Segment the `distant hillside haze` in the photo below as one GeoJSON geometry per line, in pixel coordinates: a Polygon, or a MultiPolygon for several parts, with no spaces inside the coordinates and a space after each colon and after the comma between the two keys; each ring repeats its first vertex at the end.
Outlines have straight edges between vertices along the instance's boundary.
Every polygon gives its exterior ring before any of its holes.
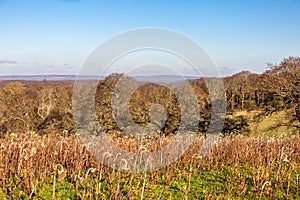
{"type": "MultiPolygon", "coordinates": [[[[106,79],[104,78],[108,76],[87,76],[67,75],[13,75],[9,76],[0,76],[0,80],[20,80],[37,81],[50,80],[48,81],[69,80],[77,80],[75,79],[84,80],[101,80],[106,79]]],[[[146,76],[134,76],[135,79],[139,81],[143,81],[164,82],[169,82],[189,80],[196,79],[202,77],[192,76],[185,76],[165,75],[158,75],[148,76],[144,75],[146,76]]]]}

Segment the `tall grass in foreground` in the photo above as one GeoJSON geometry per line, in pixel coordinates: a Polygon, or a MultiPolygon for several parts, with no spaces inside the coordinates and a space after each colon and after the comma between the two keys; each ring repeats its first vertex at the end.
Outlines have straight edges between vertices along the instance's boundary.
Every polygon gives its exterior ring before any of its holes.
{"type": "MultiPolygon", "coordinates": [[[[280,138],[256,137],[245,137],[239,136],[221,139],[219,145],[204,159],[196,155],[201,147],[201,138],[197,139],[187,152],[176,162],[158,171],[138,174],[122,173],[107,167],[92,158],[81,142],[74,136],[60,136],[52,134],[43,136],[39,136],[33,133],[11,134],[0,140],[0,199],[7,199],[202,199],[234,199],[238,198],[259,199],[282,199],[299,198],[300,194],[300,136],[296,135],[280,138]]],[[[157,143],[149,139],[141,141],[130,138],[112,138],[113,141],[124,149],[137,152],[141,149],[151,151],[157,148],[157,143]]],[[[169,143],[169,138],[161,138],[164,144],[169,143]]]]}

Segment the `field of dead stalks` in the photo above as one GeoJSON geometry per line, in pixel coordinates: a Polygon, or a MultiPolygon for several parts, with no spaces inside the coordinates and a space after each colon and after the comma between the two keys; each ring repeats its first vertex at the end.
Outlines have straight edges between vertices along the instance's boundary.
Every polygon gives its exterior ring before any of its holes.
{"type": "MultiPolygon", "coordinates": [[[[300,136],[296,135],[276,138],[262,137],[245,137],[239,136],[221,139],[217,147],[205,158],[198,157],[197,153],[201,145],[201,138],[197,139],[186,153],[174,163],[160,170],[153,172],[136,174],[120,172],[109,168],[94,160],[78,138],[74,136],[48,135],[42,136],[32,133],[24,134],[10,134],[0,140],[0,199],[7,199],[202,199],[234,199],[238,198],[259,199],[284,199],[299,198],[300,194],[300,136]]],[[[147,140],[139,141],[126,138],[112,138],[116,144],[125,149],[135,151],[142,146],[149,151],[154,150],[157,143],[147,140]]],[[[165,143],[168,143],[168,138],[164,138],[165,143]]]]}

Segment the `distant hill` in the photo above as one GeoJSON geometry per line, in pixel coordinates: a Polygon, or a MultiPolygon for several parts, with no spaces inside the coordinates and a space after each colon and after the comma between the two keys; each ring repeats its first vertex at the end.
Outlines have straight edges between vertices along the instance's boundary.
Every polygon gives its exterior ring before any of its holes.
{"type": "MultiPolygon", "coordinates": [[[[20,80],[37,81],[41,81],[45,80],[50,81],[71,80],[77,80],[75,79],[86,80],[93,80],[97,79],[101,80],[105,78],[106,77],[91,76],[87,76],[67,75],[12,75],[10,76],[0,76],[0,80],[7,80],[5,81],[12,80],[20,80]]],[[[157,82],[176,82],[181,81],[185,79],[187,80],[196,79],[200,77],[192,76],[184,76],[184,77],[172,75],[154,75],[152,76],[135,76],[134,78],[138,80],[139,81],[147,81],[152,82],[150,81],[157,82]]]]}
{"type": "Polygon", "coordinates": [[[38,81],[47,80],[75,80],[76,76],[74,75],[12,75],[10,76],[0,76],[0,80],[34,80],[38,81]]]}

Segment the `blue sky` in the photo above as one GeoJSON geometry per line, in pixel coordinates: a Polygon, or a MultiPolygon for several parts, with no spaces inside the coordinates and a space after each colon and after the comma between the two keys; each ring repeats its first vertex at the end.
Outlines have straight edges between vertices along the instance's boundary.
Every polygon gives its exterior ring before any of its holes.
{"type": "Polygon", "coordinates": [[[201,45],[219,68],[222,74],[226,75],[243,70],[248,70],[259,73],[266,69],[266,63],[279,63],[284,57],[300,55],[300,0],[197,0],[193,1],[189,0],[130,0],[126,1],[122,0],[107,1],[97,0],[0,0],[0,75],[19,74],[76,74],[81,64],[98,45],[118,33],[137,28],[146,27],[158,27],[172,29],[191,37],[201,45]]]}

